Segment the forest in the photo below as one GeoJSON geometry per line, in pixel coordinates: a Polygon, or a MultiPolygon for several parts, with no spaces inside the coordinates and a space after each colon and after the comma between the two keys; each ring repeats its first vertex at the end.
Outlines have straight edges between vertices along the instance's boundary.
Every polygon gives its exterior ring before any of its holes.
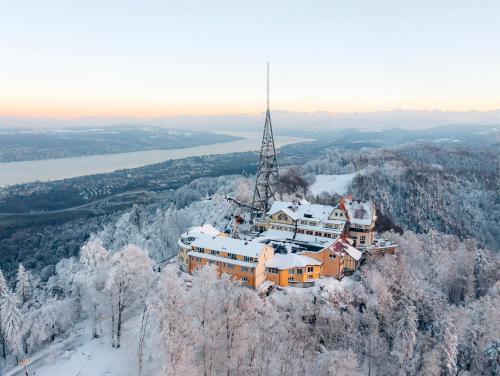
{"type": "Polygon", "coordinates": [[[500,324],[499,240],[498,225],[500,220],[496,153],[478,148],[417,142],[386,149],[344,150],[333,147],[305,163],[283,167],[281,192],[288,197],[305,197],[311,202],[336,203],[337,195],[325,192],[315,197],[308,191],[317,174],[358,173],[348,189],[353,195],[376,200],[379,218],[385,218],[382,235],[401,245],[396,255],[367,256],[359,270],[341,282],[326,279],[316,287],[304,290],[273,288],[263,291],[253,291],[224,276],[220,279],[209,266],[190,276],[180,272],[175,261],[178,236],[189,227],[209,222],[223,229],[240,208],[225,197],[248,203],[253,187],[252,177],[233,175],[197,179],[152,204],[140,205],[92,225],[90,238],[82,236],[79,252],[51,260],[53,269],[27,269],[19,263],[14,274],[0,275],[0,314],[3,367],[10,368],[20,359],[72,337],[80,327],[87,342],[102,341],[109,349],[126,348],[135,356],[126,359],[130,374],[151,375],[341,375],[500,375],[500,340],[498,336],[500,324]]]}

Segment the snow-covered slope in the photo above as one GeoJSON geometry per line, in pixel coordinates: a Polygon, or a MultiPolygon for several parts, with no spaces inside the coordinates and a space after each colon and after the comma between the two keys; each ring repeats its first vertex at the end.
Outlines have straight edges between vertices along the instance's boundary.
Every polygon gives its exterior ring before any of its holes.
{"type": "MultiPolygon", "coordinates": [[[[30,373],[39,376],[115,376],[136,375],[138,371],[137,356],[140,321],[140,317],[133,317],[124,323],[121,349],[112,348],[108,332],[102,338],[91,340],[89,331],[82,329],[83,325],[75,329],[71,337],[61,342],[53,344],[41,351],[31,356],[32,362],[28,367],[30,373]]],[[[23,376],[24,372],[19,366],[5,373],[5,376],[23,376]]]]}
{"type": "Polygon", "coordinates": [[[358,172],[353,173],[336,175],[317,175],[315,183],[310,187],[311,193],[315,195],[321,194],[323,192],[342,194],[346,194],[349,185],[354,177],[358,172]]]}

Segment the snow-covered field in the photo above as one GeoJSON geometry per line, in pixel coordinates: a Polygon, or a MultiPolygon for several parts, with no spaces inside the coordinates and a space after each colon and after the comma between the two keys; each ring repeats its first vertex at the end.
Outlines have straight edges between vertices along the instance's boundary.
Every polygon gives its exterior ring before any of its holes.
{"type": "MultiPolygon", "coordinates": [[[[104,335],[102,338],[91,340],[89,331],[81,327],[75,330],[72,336],[64,341],[51,345],[45,349],[31,356],[32,364],[28,366],[30,375],[43,376],[116,376],[136,375],[138,373],[137,356],[140,321],[140,317],[132,317],[124,323],[121,349],[112,348],[109,335],[104,335]]],[[[19,366],[6,372],[4,376],[23,376],[24,372],[19,366]]]]}
{"type": "Polygon", "coordinates": [[[311,193],[315,195],[321,194],[323,192],[342,194],[346,194],[349,185],[355,176],[358,172],[353,173],[336,175],[317,175],[315,183],[310,187],[311,193]]]}

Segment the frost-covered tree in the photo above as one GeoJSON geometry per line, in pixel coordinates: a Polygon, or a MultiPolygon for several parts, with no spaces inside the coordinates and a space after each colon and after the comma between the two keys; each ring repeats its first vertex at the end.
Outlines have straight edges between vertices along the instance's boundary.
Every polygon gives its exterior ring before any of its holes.
{"type": "Polygon", "coordinates": [[[194,354],[193,347],[195,344],[195,339],[193,335],[193,324],[191,320],[185,318],[190,316],[192,302],[189,298],[188,294],[182,280],[178,277],[177,273],[176,266],[172,265],[164,269],[158,282],[156,298],[154,302],[153,310],[160,340],[160,346],[163,350],[163,375],[183,375],[194,374],[196,370],[194,363],[194,354]]]}
{"type": "Polygon", "coordinates": [[[0,297],[4,294],[8,292],[8,289],[6,280],[3,273],[1,269],[0,270],[0,297]]]}
{"type": "Polygon", "coordinates": [[[136,227],[136,228],[140,230],[143,220],[143,215],[142,210],[140,206],[136,204],[135,203],[130,211],[128,219],[129,223],[136,227]]]}
{"type": "Polygon", "coordinates": [[[457,337],[454,326],[448,323],[444,325],[443,336],[443,343],[442,341],[443,349],[443,354],[444,362],[443,360],[444,368],[444,373],[451,376],[457,374],[457,360],[458,344],[457,337]]]}
{"type": "Polygon", "coordinates": [[[100,318],[103,314],[105,296],[104,292],[109,266],[109,260],[110,256],[108,251],[104,247],[102,241],[98,239],[92,239],[83,246],[80,253],[80,263],[81,267],[78,274],[80,283],[85,287],[82,290],[83,304],[89,316],[91,327],[92,338],[99,338],[101,330],[100,327],[100,318]]]}
{"type": "MultiPolygon", "coordinates": [[[[1,269],[0,271],[0,302],[4,294],[8,293],[8,289],[6,280],[2,271],[1,269]]],[[[6,347],[5,340],[1,324],[0,326],[0,339],[2,343],[2,355],[5,360],[6,357],[6,347]]],[[[1,302],[0,305],[0,318],[1,316],[1,302]]]]}
{"type": "Polygon", "coordinates": [[[20,303],[15,293],[7,292],[1,297],[1,313],[0,322],[5,341],[8,346],[15,354],[19,355],[23,353],[22,340],[22,331],[21,327],[22,323],[22,316],[18,307],[20,303]]]}
{"type": "Polygon", "coordinates": [[[24,267],[21,263],[19,265],[16,277],[16,286],[15,290],[18,297],[21,303],[24,304],[30,298],[32,293],[30,279],[31,279],[30,274],[24,267]]]}
{"type": "Polygon", "coordinates": [[[26,344],[32,349],[41,344],[53,342],[55,337],[69,329],[75,320],[75,307],[71,299],[63,299],[49,298],[38,308],[29,311],[29,316],[24,317],[26,321],[30,320],[30,326],[26,340],[26,344]]]}
{"type": "Polygon", "coordinates": [[[144,303],[146,292],[150,285],[151,280],[153,276],[153,263],[145,250],[133,245],[129,245],[112,255],[110,262],[110,270],[106,282],[106,290],[109,294],[111,305],[112,347],[120,347],[121,343],[121,334],[124,311],[131,308],[139,303],[144,303]]]}

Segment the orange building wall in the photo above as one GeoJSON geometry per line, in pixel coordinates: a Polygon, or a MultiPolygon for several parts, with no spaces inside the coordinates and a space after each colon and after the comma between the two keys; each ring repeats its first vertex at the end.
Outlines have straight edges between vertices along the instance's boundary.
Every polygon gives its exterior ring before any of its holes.
{"type": "MultiPolygon", "coordinates": [[[[266,279],[265,266],[265,262],[274,255],[274,251],[272,247],[266,246],[263,250],[258,258],[256,258],[256,268],[250,268],[248,272],[243,271],[243,267],[239,265],[235,265],[231,268],[227,267],[228,262],[226,262],[226,266],[224,266],[224,261],[218,261],[214,264],[217,268],[219,274],[225,273],[233,276],[236,280],[240,280],[245,277],[249,280],[244,285],[256,288],[266,279]]],[[[197,268],[209,264],[209,260],[201,257],[201,261],[197,261],[197,256],[189,256],[189,272],[192,273],[197,268]]],[[[228,256],[228,252],[220,252],[218,256],[228,258],[228,261],[232,260],[228,256]]],[[[236,255],[236,260],[244,261],[244,256],[236,255]]],[[[210,250],[204,248],[204,253],[211,254],[210,250]]]]}
{"type": "Polygon", "coordinates": [[[305,252],[301,254],[308,256],[317,260],[323,262],[322,269],[322,275],[334,277],[338,277],[342,274],[343,268],[343,264],[340,256],[337,254],[335,258],[331,258],[330,255],[332,251],[328,249],[325,249],[319,252],[305,252]]]}
{"type": "Polygon", "coordinates": [[[313,265],[313,272],[309,273],[307,271],[307,267],[301,268],[293,268],[282,270],[278,270],[278,274],[275,274],[267,272],[267,279],[282,287],[290,286],[288,279],[289,277],[293,277],[295,282],[305,282],[309,279],[318,279],[322,276],[321,270],[321,266],[313,265]],[[302,274],[291,274],[288,272],[292,269],[302,269],[302,274]]]}

